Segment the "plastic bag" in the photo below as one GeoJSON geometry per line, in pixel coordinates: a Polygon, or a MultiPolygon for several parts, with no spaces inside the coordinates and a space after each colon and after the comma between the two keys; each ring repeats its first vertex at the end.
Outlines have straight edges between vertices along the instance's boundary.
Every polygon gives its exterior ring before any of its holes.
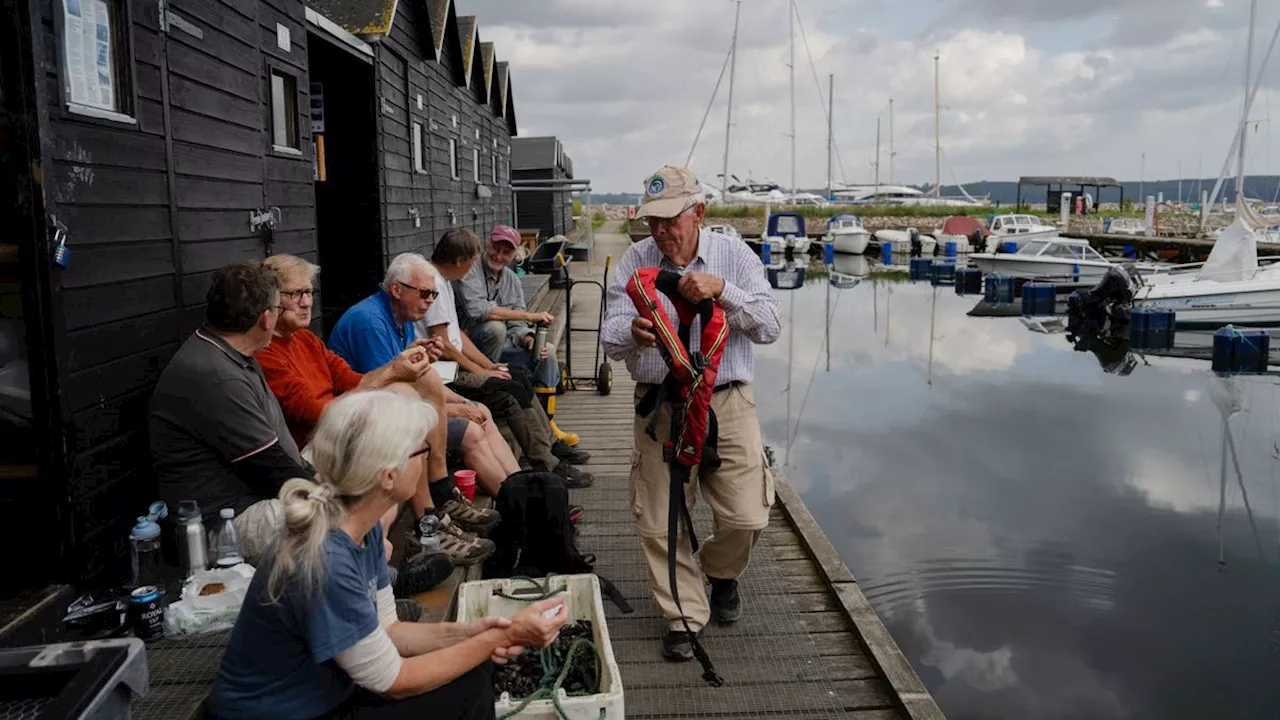
{"type": "Polygon", "coordinates": [[[255,571],[252,566],[242,563],[231,568],[208,570],[194,573],[184,584],[180,600],[170,605],[165,611],[165,633],[169,637],[224,631],[232,628],[242,605],[255,571]]]}

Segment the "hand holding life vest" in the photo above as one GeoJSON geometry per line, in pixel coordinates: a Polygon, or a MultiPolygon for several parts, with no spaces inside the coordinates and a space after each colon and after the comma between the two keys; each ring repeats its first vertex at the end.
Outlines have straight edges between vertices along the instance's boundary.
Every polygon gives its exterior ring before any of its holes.
{"type": "Polygon", "coordinates": [[[723,311],[713,300],[706,300],[696,305],[688,301],[679,291],[680,274],[655,268],[642,268],[634,271],[627,285],[627,292],[641,317],[651,322],[662,356],[668,367],[669,400],[677,404],[672,413],[681,412],[682,418],[678,433],[672,433],[672,443],[678,434],[678,444],[674,444],[675,456],[681,465],[693,468],[701,463],[708,430],[711,399],[715,386],[719,363],[729,331],[723,311]],[[699,352],[689,350],[691,327],[695,316],[701,318],[699,352]],[[658,297],[660,291],[675,307],[679,325],[675,325],[658,297]]]}

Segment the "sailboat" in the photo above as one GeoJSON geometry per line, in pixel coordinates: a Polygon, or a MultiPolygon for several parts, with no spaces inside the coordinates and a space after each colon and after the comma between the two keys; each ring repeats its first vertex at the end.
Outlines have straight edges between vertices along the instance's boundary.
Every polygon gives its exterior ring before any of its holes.
{"type": "Polygon", "coordinates": [[[1280,33],[1279,22],[1255,80],[1252,70],[1252,60],[1258,0],[1252,0],[1245,74],[1245,100],[1232,152],[1238,152],[1236,183],[1236,218],[1218,237],[1208,259],[1202,266],[1177,268],[1168,272],[1150,274],[1144,277],[1144,288],[1137,293],[1134,303],[1157,309],[1174,310],[1178,327],[1214,328],[1229,324],[1239,324],[1260,327],[1280,327],[1280,264],[1259,265],[1257,253],[1258,235],[1253,228],[1266,225],[1244,198],[1244,181],[1248,115],[1280,33]]]}

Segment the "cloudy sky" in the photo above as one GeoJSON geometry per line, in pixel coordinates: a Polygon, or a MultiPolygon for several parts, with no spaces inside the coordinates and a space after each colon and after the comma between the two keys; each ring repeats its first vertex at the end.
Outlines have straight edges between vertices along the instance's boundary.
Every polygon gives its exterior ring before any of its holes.
{"type": "MultiPolygon", "coordinates": [[[[800,0],[796,37],[797,183],[803,187],[822,186],[826,176],[826,126],[818,84],[825,95],[828,72],[835,75],[836,180],[872,181],[877,117],[883,121],[882,181],[888,180],[888,104],[894,98],[898,182],[933,182],[933,71],[935,50],[941,54],[943,183],[1014,179],[1021,174],[1101,174],[1136,180],[1144,173],[1147,179],[1176,178],[1180,160],[1185,177],[1218,175],[1241,104],[1249,3],[1243,0],[800,0]]],[[[732,42],[733,0],[538,0],[459,0],[459,13],[478,15],[482,40],[497,42],[499,58],[511,61],[521,135],[555,134],[563,140],[578,173],[602,192],[638,191],[644,176],[660,163],[685,161],[732,42]]],[[[790,184],[788,36],[788,3],[784,0],[742,0],[730,172],[790,184]]],[[[1250,174],[1280,173],[1280,104],[1279,59],[1269,67],[1251,117],[1277,121],[1258,125],[1248,165],[1250,174]]],[[[700,175],[713,182],[723,162],[727,75],[691,162],[700,175]]],[[[1280,16],[1280,3],[1260,2],[1255,70],[1280,16]]]]}

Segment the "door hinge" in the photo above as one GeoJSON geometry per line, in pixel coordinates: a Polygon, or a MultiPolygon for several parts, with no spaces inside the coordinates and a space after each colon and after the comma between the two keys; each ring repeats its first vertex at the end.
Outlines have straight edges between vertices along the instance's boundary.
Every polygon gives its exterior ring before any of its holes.
{"type": "Polygon", "coordinates": [[[198,39],[203,39],[204,35],[203,30],[171,10],[168,6],[167,0],[158,0],[158,19],[159,27],[162,32],[169,32],[171,28],[177,28],[198,39]]]}

